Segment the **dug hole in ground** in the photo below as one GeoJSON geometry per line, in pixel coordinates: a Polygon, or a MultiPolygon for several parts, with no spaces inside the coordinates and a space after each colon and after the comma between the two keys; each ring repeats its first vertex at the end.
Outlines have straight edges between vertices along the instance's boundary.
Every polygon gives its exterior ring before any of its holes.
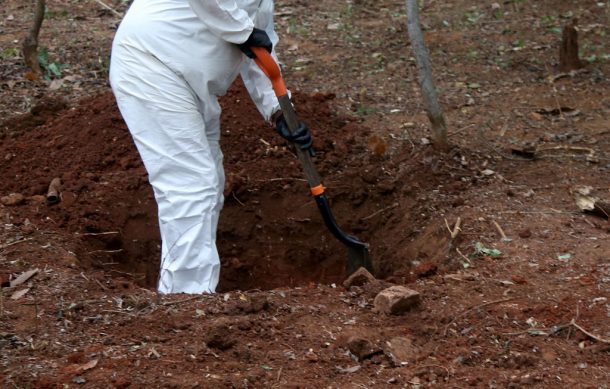
{"type": "MultiPolygon", "coordinates": [[[[469,387],[604,388],[609,380],[610,252],[608,217],[580,211],[575,200],[575,188],[591,187],[591,196],[608,201],[609,145],[608,63],[593,64],[584,72],[547,82],[547,70],[519,62],[503,71],[485,72],[487,61],[437,62],[441,78],[453,149],[440,155],[424,142],[428,125],[415,97],[410,97],[406,114],[383,111],[388,100],[380,100],[380,114],[364,113],[361,104],[370,104],[375,84],[388,96],[387,73],[374,73],[368,85],[346,70],[352,65],[310,46],[313,41],[288,30],[285,41],[318,58],[321,66],[336,64],[333,80],[316,79],[312,74],[324,74],[315,64],[287,70],[286,75],[309,93],[294,88],[296,110],[313,131],[318,165],[340,226],[370,244],[377,280],[344,288],[346,250],[324,227],[293,153],[260,117],[239,81],[223,98],[222,135],[227,181],[218,239],[222,268],[218,295],[160,296],[155,293],[160,254],[156,207],[147,176],[108,88],[81,100],[48,92],[38,97],[30,112],[4,119],[0,125],[0,221],[0,387],[403,387],[462,388],[469,387]],[[420,292],[420,303],[397,315],[375,311],[377,293],[396,284],[420,292]],[[49,206],[45,197],[52,179],[61,178],[61,202],[49,206]],[[537,145],[538,155],[522,154],[523,145],[537,145]],[[465,89],[478,103],[463,102],[465,89]],[[476,85],[464,76],[477,73],[476,85]],[[356,103],[352,114],[343,108],[356,103]]],[[[385,35],[387,47],[376,47],[391,62],[398,34],[372,22],[363,4],[363,11],[352,16],[353,27],[385,35]]],[[[429,33],[430,47],[459,53],[465,35],[429,33]]],[[[34,86],[18,83],[2,92],[16,101],[34,86]]],[[[342,35],[324,19],[310,19],[318,31],[342,35]]],[[[492,22],[485,28],[466,23],[463,28],[493,35],[500,26],[492,22]]],[[[355,71],[380,65],[378,56],[362,58],[355,71]]],[[[444,5],[433,3],[431,9],[457,26],[444,5]]],[[[302,64],[291,50],[285,51],[286,63],[302,64]]],[[[414,79],[413,63],[401,77],[414,79]]],[[[97,22],[106,23],[112,16],[105,12],[97,22]]],[[[279,18],[280,27],[291,20],[279,18]]]]}

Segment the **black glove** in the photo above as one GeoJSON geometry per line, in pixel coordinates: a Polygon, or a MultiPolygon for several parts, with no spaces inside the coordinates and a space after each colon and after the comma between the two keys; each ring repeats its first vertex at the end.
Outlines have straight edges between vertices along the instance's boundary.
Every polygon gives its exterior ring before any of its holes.
{"type": "Polygon", "coordinates": [[[275,120],[275,130],[285,139],[293,143],[302,150],[307,151],[313,156],[315,155],[312,145],[313,141],[309,130],[306,124],[302,122],[299,122],[299,126],[297,130],[293,133],[290,132],[288,125],[282,113],[275,120]]]}
{"type": "Polygon", "coordinates": [[[266,49],[270,53],[271,53],[273,45],[268,35],[265,31],[260,29],[254,28],[252,32],[248,38],[244,43],[238,45],[241,51],[247,56],[252,59],[256,58],[255,54],[252,52],[251,47],[262,47],[266,49]]]}

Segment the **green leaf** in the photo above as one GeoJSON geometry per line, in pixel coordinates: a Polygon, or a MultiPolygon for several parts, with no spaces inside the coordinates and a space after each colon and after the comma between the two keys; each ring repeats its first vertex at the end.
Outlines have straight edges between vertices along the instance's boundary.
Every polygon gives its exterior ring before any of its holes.
{"type": "Polygon", "coordinates": [[[559,254],[557,257],[557,259],[562,261],[566,261],[572,258],[572,255],[569,253],[565,253],[567,254],[559,254]]]}
{"type": "Polygon", "coordinates": [[[49,64],[47,68],[49,72],[58,77],[62,76],[61,75],[60,65],[56,62],[53,62],[49,64]]]}
{"type": "Polygon", "coordinates": [[[265,364],[264,364],[260,366],[262,367],[261,368],[265,370],[273,370],[273,368],[265,364]]]}
{"type": "Polygon", "coordinates": [[[488,256],[495,258],[500,257],[502,254],[500,250],[493,248],[488,248],[484,246],[481,242],[477,242],[475,245],[475,249],[477,254],[480,254],[488,256]]]}

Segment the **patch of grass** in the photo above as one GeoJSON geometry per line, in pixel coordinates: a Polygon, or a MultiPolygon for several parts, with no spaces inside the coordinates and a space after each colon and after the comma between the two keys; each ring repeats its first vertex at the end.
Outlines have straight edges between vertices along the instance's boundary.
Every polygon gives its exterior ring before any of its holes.
{"type": "Polygon", "coordinates": [[[47,9],[49,8],[47,7],[46,11],[45,9],[44,19],[48,20],[51,19],[69,19],[71,16],[69,12],[65,9],[57,11],[47,9]]]}
{"type": "Polygon", "coordinates": [[[0,59],[6,59],[19,57],[21,52],[19,48],[13,47],[9,47],[4,49],[0,52],[0,59]]]}
{"type": "Polygon", "coordinates": [[[373,107],[369,107],[362,104],[358,104],[358,106],[356,108],[356,114],[363,116],[370,115],[368,114],[373,114],[379,112],[379,109],[373,107]]]}
{"type": "Polygon", "coordinates": [[[296,18],[290,18],[288,22],[287,33],[290,34],[297,35],[303,37],[308,37],[310,33],[309,28],[303,24],[301,24],[299,20],[296,18]]]}
{"type": "Polygon", "coordinates": [[[494,60],[494,61],[497,67],[501,69],[502,70],[506,70],[510,69],[513,65],[513,61],[509,59],[505,59],[501,57],[499,57],[494,60]]]}
{"type": "Polygon", "coordinates": [[[479,56],[479,51],[475,49],[471,49],[467,52],[466,56],[468,59],[473,60],[477,59],[479,56]]]}
{"type": "Polygon", "coordinates": [[[468,24],[473,25],[477,24],[481,19],[485,17],[485,13],[477,10],[471,12],[467,12],[465,15],[465,19],[468,24]]]}
{"type": "Polygon", "coordinates": [[[541,17],[541,24],[543,28],[549,32],[556,34],[561,34],[562,30],[559,24],[557,17],[550,15],[546,15],[541,17]]]}

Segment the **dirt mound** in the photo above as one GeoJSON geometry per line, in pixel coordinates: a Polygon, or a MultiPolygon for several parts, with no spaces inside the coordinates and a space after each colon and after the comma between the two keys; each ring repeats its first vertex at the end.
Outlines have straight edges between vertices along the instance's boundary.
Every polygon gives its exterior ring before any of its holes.
{"type": "MultiPolygon", "coordinates": [[[[75,253],[81,263],[125,275],[130,274],[141,284],[154,285],[157,279],[159,256],[159,239],[154,198],[143,167],[111,93],[107,92],[70,109],[55,104],[56,111],[47,109],[45,119],[40,121],[20,120],[31,125],[8,137],[3,144],[0,172],[6,192],[22,193],[29,199],[27,204],[12,214],[38,226],[76,234],[75,253]],[[62,179],[62,202],[54,206],[45,205],[41,198],[54,176],[62,179]]],[[[307,195],[307,187],[294,154],[261,118],[239,83],[223,98],[222,137],[227,179],[225,191],[226,202],[219,228],[219,248],[223,263],[221,289],[246,289],[301,285],[311,281],[339,282],[344,276],[346,251],[325,229],[314,202],[307,195]]],[[[334,212],[341,225],[371,243],[378,275],[407,275],[413,262],[444,260],[447,242],[444,226],[430,228],[417,242],[409,240],[426,225],[433,204],[420,195],[447,181],[457,181],[457,187],[465,185],[459,174],[450,173],[441,159],[424,153],[398,153],[388,150],[384,139],[351,119],[334,115],[331,106],[332,94],[307,95],[295,93],[295,106],[312,129],[315,137],[316,162],[328,188],[334,212]]]]}

